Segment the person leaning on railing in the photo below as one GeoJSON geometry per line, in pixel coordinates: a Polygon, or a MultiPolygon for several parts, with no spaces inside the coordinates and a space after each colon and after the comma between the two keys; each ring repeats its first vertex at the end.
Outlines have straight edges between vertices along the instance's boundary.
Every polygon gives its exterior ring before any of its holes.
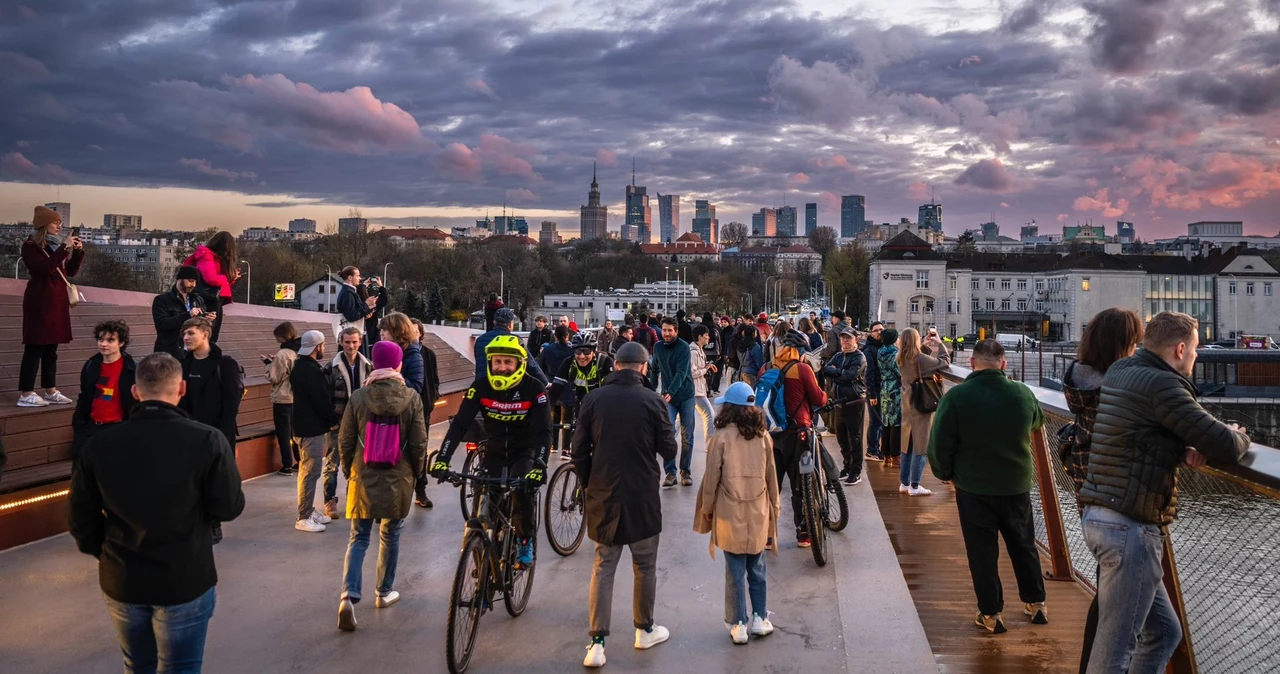
{"type": "Polygon", "coordinates": [[[1179,465],[1198,467],[1208,462],[1225,464],[1238,462],[1250,444],[1244,428],[1217,420],[1196,401],[1196,390],[1189,378],[1195,365],[1199,323],[1184,313],[1161,312],[1146,325],[1143,348],[1135,356],[1118,361],[1106,371],[1093,432],[1087,475],[1079,496],[1084,508],[1083,523],[1085,541],[1100,565],[1098,589],[1099,621],[1087,672],[1127,672],[1131,674],[1162,673],[1184,635],[1164,585],[1162,563],[1166,528],[1176,517],[1176,473],[1179,465]]]}

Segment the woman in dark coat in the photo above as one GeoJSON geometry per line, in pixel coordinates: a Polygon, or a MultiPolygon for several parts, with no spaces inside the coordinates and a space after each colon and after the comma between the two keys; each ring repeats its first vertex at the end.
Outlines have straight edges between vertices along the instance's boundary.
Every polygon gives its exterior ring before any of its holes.
{"type": "Polygon", "coordinates": [[[68,278],[77,275],[84,258],[83,244],[77,236],[71,236],[64,242],[58,236],[63,224],[60,214],[43,206],[36,206],[32,223],[36,231],[22,244],[21,257],[30,275],[23,297],[23,351],[19,380],[20,395],[17,405],[21,407],[42,407],[51,404],[72,404],[72,400],[57,390],[56,381],[57,347],[72,341],[68,278]],[[39,370],[44,391],[43,396],[35,394],[35,379],[39,370]]]}

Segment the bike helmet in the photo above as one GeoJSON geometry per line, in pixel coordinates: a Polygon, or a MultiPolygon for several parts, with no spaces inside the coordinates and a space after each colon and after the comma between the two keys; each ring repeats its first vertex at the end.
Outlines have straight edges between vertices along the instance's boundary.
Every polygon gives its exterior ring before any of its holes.
{"type": "Polygon", "coordinates": [[[802,354],[809,350],[810,344],[808,338],[802,333],[794,329],[786,332],[782,340],[782,345],[796,348],[802,354]]]}
{"type": "Polygon", "coordinates": [[[519,366],[513,373],[506,375],[498,375],[493,372],[491,367],[486,367],[487,378],[491,387],[497,391],[503,391],[513,388],[521,382],[526,372],[527,352],[516,336],[508,334],[495,336],[485,347],[485,357],[487,362],[497,355],[516,357],[519,366]]]}
{"type": "Polygon", "coordinates": [[[594,351],[597,347],[597,337],[595,333],[580,332],[572,337],[571,342],[572,348],[576,351],[580,349],[588,349],[594,351]]]}

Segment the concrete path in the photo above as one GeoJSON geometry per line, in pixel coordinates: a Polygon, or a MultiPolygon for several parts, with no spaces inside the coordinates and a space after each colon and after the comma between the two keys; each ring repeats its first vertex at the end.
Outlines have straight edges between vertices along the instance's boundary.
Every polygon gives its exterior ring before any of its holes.
{"type": "MultiPolygon", "coordinates": [[[[791,672],[935,672],[936,665],[869,486],[865,483],[849,489],[853,519],[844,533],[832,534],[834,561],[818,569],[807,550],[796,549],[785,495],[781,554],[768,558],[769,604],[776,633],[735,647],[723,626],[724,582],[722,557],[709,558],[706,537],[691,532],[696,486],[665,491],[656,619],[672,631],[671,641],[646,652],[632,649],[631,572],[627,559],[619,566],[606,671],[791,672]]],[[[447,605],[463,524],[455,488],[433,484],[429,492],[437,507],[429,511],[415,508],[403,532],[396,589],[404,596],[396,606],[377,611],[369,600],[357,606],[358,631],[350,634],[336,630],[336,613],[348,527],[339,520],[321,535],[296,532],[292,526],[296,481],[273,474],[245,484],[248,505],[242,517],[225,525],[226,540],[215,548],[219,572],[218,603],[208,637],[205,672],[270,672],[445,672],[444,645],[447,605]]],[[[79,553],[65,534],[0,554],[0,669],[8,674],[55,672],[101,673],[121,671],[119,650],[98,589],[96,561],[79,553]]],[[[573,557],[560,558],[550,548],[540,536],[539,563],[528,611],[516,620],[500,609],[481,619],[477,648],[469,672],[559,672],[579,670],[587,641],[587,589],[592,559],[589,540],[573,557]]],[[[365,565],[365,592],[373,594],[376,535],[365,565]]],[[[699,445],[694,464],[695,481],[701,477],[704,455],[699,445]]],[[[437,425],[431,433],[435,447],[444,429],[437,425]]]]}

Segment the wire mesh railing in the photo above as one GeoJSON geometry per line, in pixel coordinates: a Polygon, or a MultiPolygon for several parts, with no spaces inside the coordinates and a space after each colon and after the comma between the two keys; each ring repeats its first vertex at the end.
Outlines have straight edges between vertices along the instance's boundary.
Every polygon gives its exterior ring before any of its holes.
{"type": "MultiPolygon", "coordinates": [[[[1255,443],[1241,465],[1223,469],[1180,470],[1178,480],[1178,520],[1170,526],[1171,558],[1168,568],[1176,569],[1171,595],[1188,628],[1185,662],[1174,662],[1175,670],[1215,674],[1247,674],[1276,672],[1280,666],[1280,590],[1280,450],[1255,443]]],[[[1060,392],[1031,386],[1047,417],[1042,451],[1049,461],[1036,461],[1037,477],[1032,495],[1037,543],[1051,557],[1070,563],[1070,576],[1091,592],[1096,590],[1096,563],[1084,540],[1074,483],[1057,457],[1057,431],[1073,419],[1060,392]],[[1054,506],[1048,510],[1041,492],[1051,489],[1054,506]],[[1047,518],[1046,510],[1058,511],[1047,518]],[[1041,472],[1046,464],[1050,474],[1041,472]]],[[[947,389],[961,381],[970,371],[954,366],[944,375],[947,389]]]]}

